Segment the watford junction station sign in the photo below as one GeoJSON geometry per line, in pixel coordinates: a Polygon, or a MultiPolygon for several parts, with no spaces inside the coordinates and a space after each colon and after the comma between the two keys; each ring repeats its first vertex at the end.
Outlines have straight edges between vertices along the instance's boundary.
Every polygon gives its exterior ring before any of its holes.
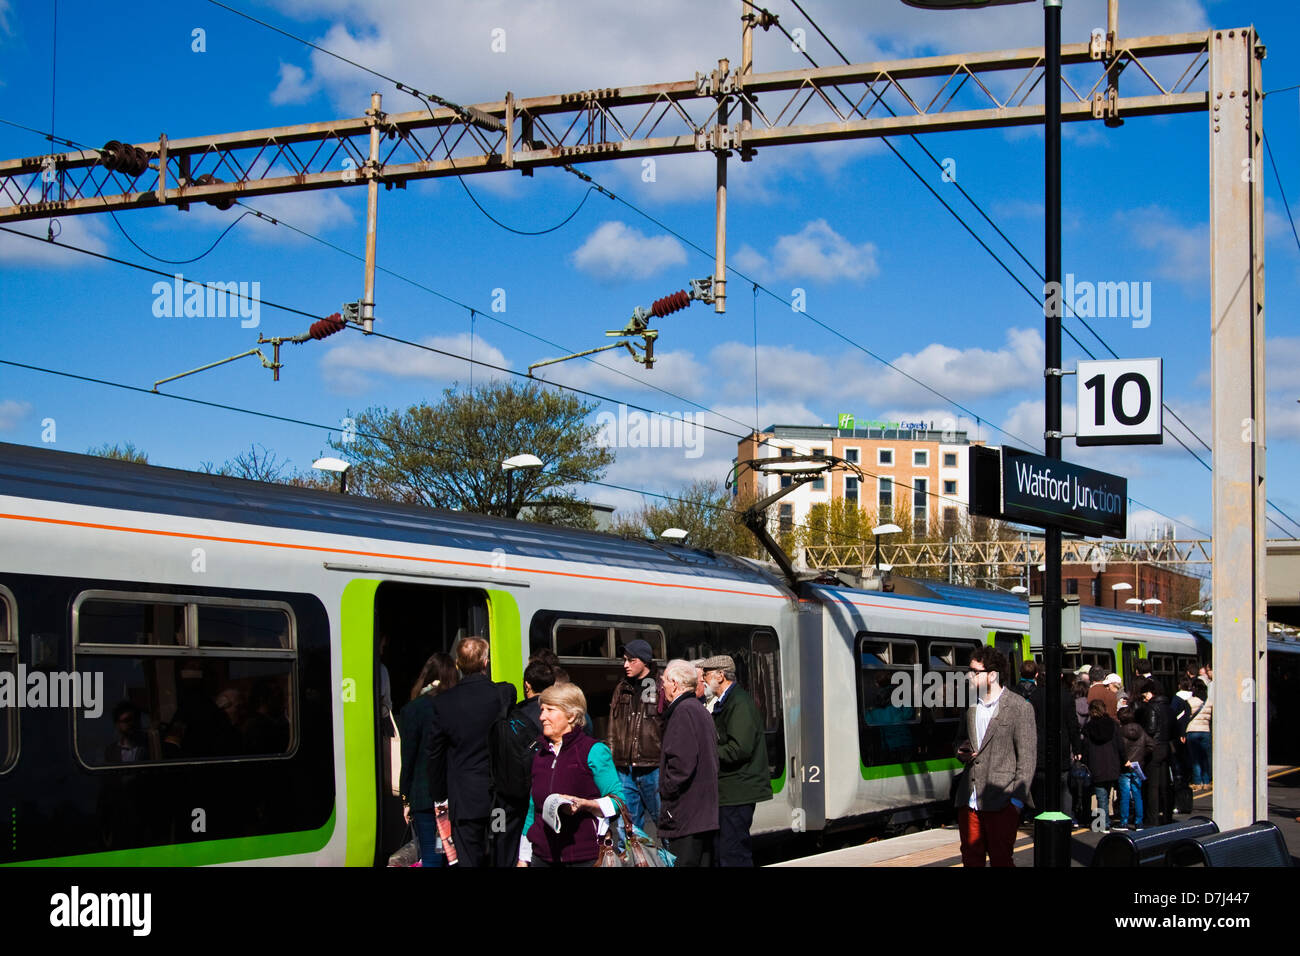
{"type": "Polygon", "coordinates": [[[975,447],[970,448],[970,510],[972,514],[1040,526],[1056,526],[1063,530],[1089,536],[1126,537],[1127,482],[1125,478],[1009,447],[975,447]]]}

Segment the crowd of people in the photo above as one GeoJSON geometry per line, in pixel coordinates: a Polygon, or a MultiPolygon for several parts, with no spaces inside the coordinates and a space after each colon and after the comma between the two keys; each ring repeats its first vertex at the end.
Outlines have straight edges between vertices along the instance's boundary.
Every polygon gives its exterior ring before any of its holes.
{"type": "Polygon", "coordinates": [[[452,656],[438,653],[429,658],[400,713],[401,794],[423,866],[604,866],[649,827],[677,866],[753,866],[751,828],[756,804],[772,798],[766,743],[760,714],[752,696],[736,682],[736,662],[725,654],[694,661],[672,660],[657,674],[650,643],[636,638],[620,648],[624,673],[613,692],[604,740],[596,740],[586,697],[549,650],[536,652],[523,670],[524,699],[518,702],[513,685],[489,680],[489,643],[479,636],[460,639],[452,656]]]}

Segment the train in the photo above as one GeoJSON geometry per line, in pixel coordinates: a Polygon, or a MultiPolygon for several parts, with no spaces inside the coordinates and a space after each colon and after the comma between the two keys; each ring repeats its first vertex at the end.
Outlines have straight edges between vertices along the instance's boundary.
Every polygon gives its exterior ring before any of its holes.
{"type": "MultiPolygon", "coordinates": [[[[908,826],[949,814],[961,709],[947,696],[926,707],[902,707],[884,691],[900,673],[935,675],[950,689],[981,643],[1003,648],[1014,667],[1042,650],[1034,645],[1027,603],[1017,595],[900,578],[893,592],[850,587],[832,576],[793,585],[769,564],[676,543],[644,540],[0,443],[0,692],[0,823],[0,865],[383,865],[403,839],[402,807],[392,788],[392,747],[379,711],[382,662],[399,712],[428,656],[473,633],[489,639],[491,676],[521,689],[523,666],[533,652],[549,647],[586,694],[598,737],[603,734],[613,687],[622,674],[619,647],[634,637],[650,641],[657,662],[729,654],[762,715],[774,799],[758,804],[752,830],[758,837],[826,833],[857,825],[908,826]]],[[[1204,626],[1099,608],[1084,608],[1079,642],[1064,649],[1068,665],[1096,664],[1126,676],[1141,655],[1166,679],[1211,653],[1212,635],[1204,626]]],[[[1269,649],[1279,713],[1294,713],[1300,645],[1278,640],[1269,649]]]]}

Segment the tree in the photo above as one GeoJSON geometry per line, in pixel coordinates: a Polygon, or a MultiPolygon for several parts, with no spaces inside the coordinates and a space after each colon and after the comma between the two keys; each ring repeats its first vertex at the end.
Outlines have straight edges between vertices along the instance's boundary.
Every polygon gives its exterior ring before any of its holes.
{"type": "Polygon", "coordinates": [[[646,505],[615,522],[614,532],[631,537],[659,537],[665,529],[676,527],[688,531],[685,545],[749,557],[759,557],[760,550],[756,538],[740,523],[738,512],[743,512],[748,503],[735,498],[716,481],[701,479],[673,492],[671,496],[646,505]]]}
{"type": "Polygon", "coordinates": [[[105,443],[88,449],[87,454],[113,459],[143,464],[148,464],[148,454],[141,449],[137,449],[130,441],[122,445],[105,443]]]}
{"type": "Polygon", "coordinates": [[[215,466],[210,460],[201,464],[200,471],[205,473],[237,477],[267,482],[290,483],[292,479],[285,474],[291,462],[281,458],[274,452],[259,444],[250,444],[249,450],[227,460],[220,466],[215,466]]]}
{"type": "Polygon", "coordinates": [[[465,391],[448,388],[437,405],[422,403],[400,411],[374,406],[354,415],[355,429],[330,445],[354,466],[349,474],[350,489],[372,497],[487,514],[518,516],[525,504],[536,504],[532,518],[569,525],[592,526],[591,510],[573,487],[600,478],[614,459],[613,451],[596,445],[597,428],[586,420],[596,406],[534,385],[493,382],[465,391]],[[506,501],[507,481],[500,463],[509,456],[530,453],[543,460],[544,469],[516,469],[510,482],[510,500],[506,501]]]}

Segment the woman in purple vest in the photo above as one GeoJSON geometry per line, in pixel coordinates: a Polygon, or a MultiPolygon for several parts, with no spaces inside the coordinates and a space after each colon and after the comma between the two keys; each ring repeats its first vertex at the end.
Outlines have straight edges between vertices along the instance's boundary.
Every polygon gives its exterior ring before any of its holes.
{"type": "Polygon", "coordinates": [[[593,866],[598,856],[598,841],[608,828],[608,818],[619,812],[613,797],[622,789],[609,748],[585,733],[586,700],[582,690],[572,683],[556,683],[540,694],[540,714],[543,732],[533,764],[531,798],[520,845],[518,866],[593,866]],[[544,808],[551,795],[559,795],[558,833],[544,818],[544,808]]]}

